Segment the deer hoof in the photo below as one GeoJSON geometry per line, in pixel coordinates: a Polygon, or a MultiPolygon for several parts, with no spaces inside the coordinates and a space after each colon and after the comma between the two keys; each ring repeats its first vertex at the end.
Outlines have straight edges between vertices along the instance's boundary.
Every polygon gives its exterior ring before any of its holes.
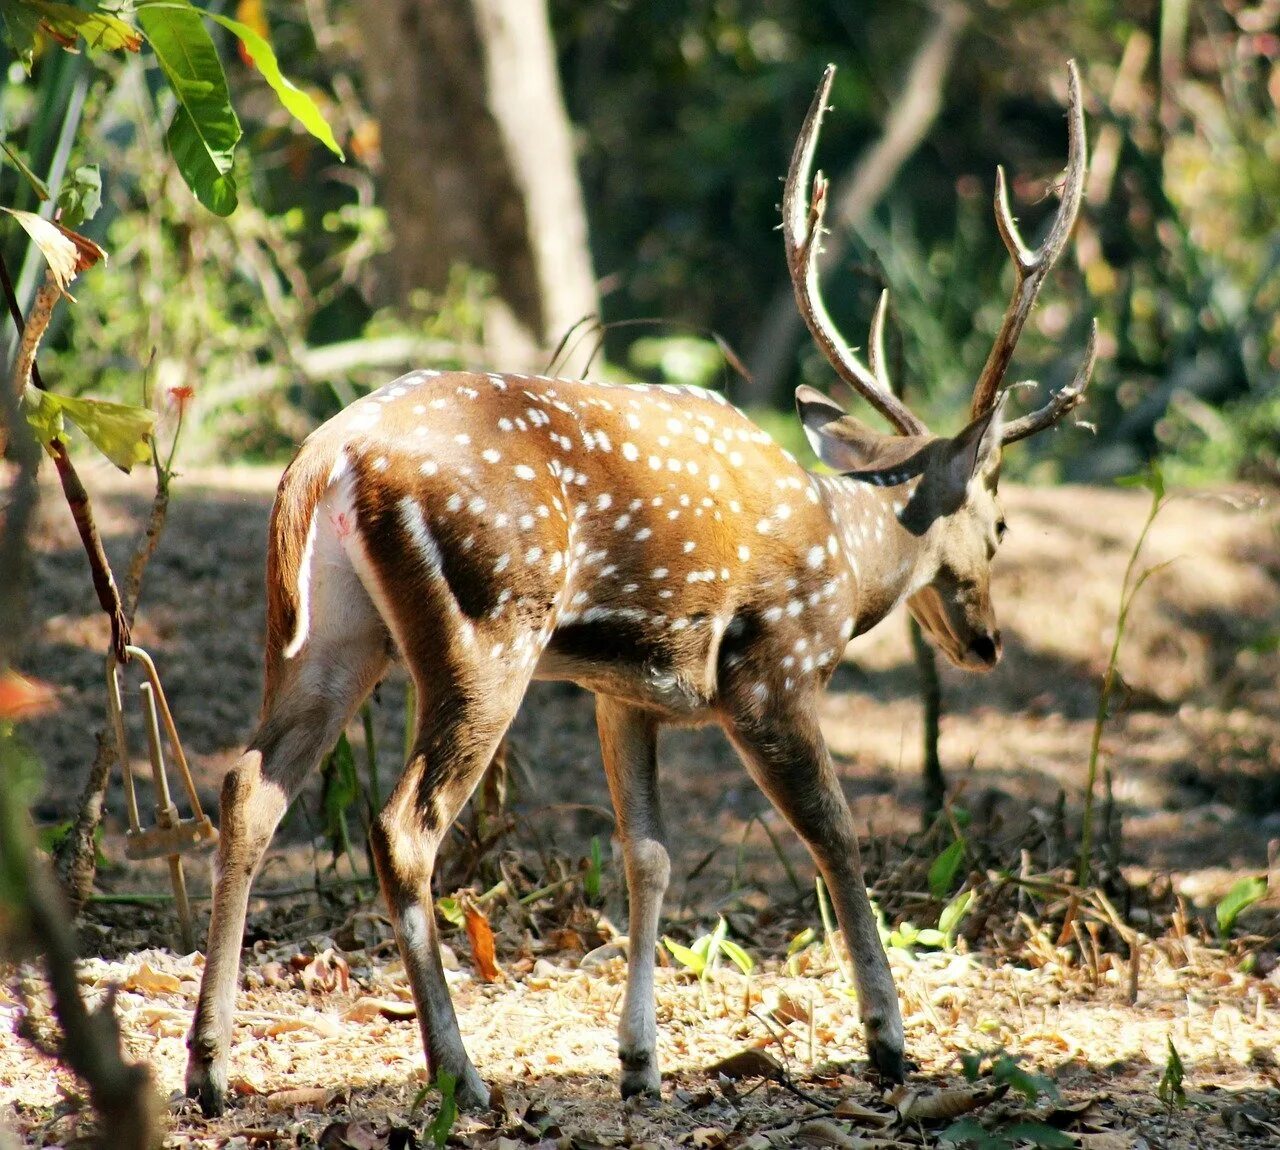
{"type": "Polygon", "coordinates": [[[489,1108],[490,1100],[490,1091],[473,1067],[467,1066],[458,1077],[455,1093],[455,1100],[460,1109],[469,1110],[485,1110],[489,1108]]]}
{"type": "Polygon", "coordinates": [[[627,1051],[620,1055],[622,1070],[620,1082],[621,1097],[625,1100],[632,1097],[646,1095],[656,1097],[660,1095],[661,1078],[654,1056],[646,1051],[627,1051]]]}
{"type": "Polygon", "coordinates": [[[905,1078],[905,1061],[901,1044],[887,1041],[877,1037],[868,1036],[868,1056],[871,1065],[881,1078],[894,1083],[902,1083],[905,1078]]]}
{"type": "Polygon", "coordinates": [[[227,1074],[225,1062],[202,1060],[193,1054],[189,1061],[186,1076],[186,1095],[198,1100],[201,1110],[205,1117],[215,1117],[224,1113],[226,1108],[227,1074]]]}

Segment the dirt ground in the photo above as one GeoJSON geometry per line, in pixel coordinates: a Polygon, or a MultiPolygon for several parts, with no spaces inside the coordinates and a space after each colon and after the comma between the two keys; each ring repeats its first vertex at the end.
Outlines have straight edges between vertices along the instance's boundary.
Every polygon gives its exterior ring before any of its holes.
{"type": "MultiPolygon", "coordinates": [[[[1280,526],[1272,494],[1239,491],[1180,495],[1156,520],[1141,567],[1165,563],[1140,592],[1120,659],[1123,681],[1101,745],[1121,830],[1118,882],[1187,903],[1141,943],[1137,1005],[1127,1003],[1125,963],[1056,938],[1037,954],[967,932],[955,954],[892,951],[922,1092],[961,1087],[956,1052],[1004,1047],[1057,1080],[1065,1105],[1038,1105],[1077,1145],[1098,1147],[1280,1145],[1280,1091],[1273,1051],[1280,1036],[1275,892],[1241,919],[1250,947],[1224,951],[1204,943],[1200,918],[1242,874],[1270,874],[1280,836],[1280,526]],[[1155,1096],[1171,1037],[1185,1064],[1189,1106],[1167,1112],[1155,1096]],[[1249,975],[1238,969],[1245,950],[1260,960],[1249,975]]],[[[804,852],[751,785],[718,732],[672,731],[660,751],[674,867],[664,928],[688,941],[726,914],[735,938],[763,963],[748,981],[727,965],[703,986],[671,965],[659,972],[660,1049],[669,1081],[660,1106],[624,1109],[615,1098],[613,1027],[622,987],[623,961],[582,959],[611,929],[579,901],[541,910],[490,904],[506,978],[486,983],[459,934],[455,997],[473,1060],[506,1099],[498,1113],[461,1120],[454,1135],[476,1145],[934,1145],[941,1125],[888,1102],[855,1064],[863,1049],[848,991],[825,948],[813,947],[788,969],[783,957],[796,930],[818,924],[804,852]],[[765,1042],[809,1102],[778,1086],[705,1074],[715,1061],[765,1042]]],[[[340,863],[337,893],[272,898],[272,889],[305,887],[331,860],[314,846],[315,796],[286,821],[251,907],[246,980],[233,1066],[239,1097],[231,1116],[208,1124],[175,1100],[169,1145],[313,1145],[393,1146],[424,1076],[415,1022],[404,1017],[407,991],[385,924],[351,873],[367,874],[362,856],[340,863]]],[[[997,565],[994,593],[1005,639],[1005,661],[985,678],[943,670],[942,757],[955,798],[995,857],[1049,825],[1067,832],[1056,847],[1041,833],[1036,863],[1060,867],[1073,853],[1085,764],[1125,566],[1147,508],[1146,492],[1012,488],[1004,493],[1011,530],[997,565]]],[[[179,480],[165,538],[150,568],[136,640],[155,655],[206,805],[254,723],[259,685],[264,531],[277,469],[197,471],[179,480]]],[[[919,824],[920,713],[905,623],[898,615],[850,647],[823,704],[823,725],[859,821],[869,834],[869,874],[894,922],[916,894],[892,890],[902,846],[919,824]]],[[[38,525],[36,635],[23,669],[60,687],[61,710],[28,731],[47,773],[37,819],[55,824],[73,812],[103,714],[102,655],[107,638],[68,514],[50,489],[38,525]]],[[[505,850],[531,884],[540,868],[577,865],[595,835],[605,843],[605,913],[617,922],[621,906],[607,847],[611,824],[589,697],[561,685],[535,685],[514,729],[513,829],[505,850]]],[[[84,928],[86,986],[126,985],[119,1001],[130,1049],[152,1062],[164,1093],[178,1090],[200,959],[163,950],[172,928],[162,904],[104,901],[91,906],[84,928]]],[[[0,1045],[0,1117],[30,1145],[66,1145],[80,1130],[75,1089],[8,1034],[0,1045]]],[[[121,572],[149,498],[145,477],[128,480],[104,469],[86,476],[113,561],[121,572]]],[[[114,899],[164,890],[158,871],[123,864],[120,780],[112,788],[100,889],[114,899]]],[[[380,792],[390,789],[402,736],[403,686],[394,674],[375,702],[380,792]]],[[[1008,1097],[979,1111],[989,1129],[1009,1129],[1019,1109],[1008,1097]]],[[[22,986],[0,990],[0,1025],[24,1013],[22,986]]],[[[208,892],[203,866],[192,865],[192,890],[208,892]]]]}

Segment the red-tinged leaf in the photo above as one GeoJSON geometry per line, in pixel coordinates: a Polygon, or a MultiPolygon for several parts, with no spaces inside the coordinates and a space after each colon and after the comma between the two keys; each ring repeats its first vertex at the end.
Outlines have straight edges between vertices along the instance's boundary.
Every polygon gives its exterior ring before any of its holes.
{"type": "Polygon", "coordinates": [[[504,976],[496,961],[495,939],[490,925],[485,915],[468,900],[464,905],[464,924],[478,972],[483,980],[487,982],[501,981],[504,976]]]}
{"type": "Polygon", "coordinates": [[[56,697],[52,687],[38,680],[24,676],[13,670],[0,673],[0,720],[13,721],[28,719],[52,710],[56,705],[56,697]]]}

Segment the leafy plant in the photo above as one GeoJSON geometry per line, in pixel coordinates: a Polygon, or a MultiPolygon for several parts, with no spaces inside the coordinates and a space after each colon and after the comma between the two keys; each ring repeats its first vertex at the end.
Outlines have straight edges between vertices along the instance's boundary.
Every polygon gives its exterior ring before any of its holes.
{"type": "Polygon", "coordinates": [[[680,965],[695,974],[704,984],[716,967],[721,954],[729,958],[744,975],[749,975],[754,968],[756,962],[742,947],[727,937],[728,925],[724,918],[720,916],[713,931],[698,938],[688,947],[676,942],[668,936],[663,936],[663,944],[680,965]]]}
{"type": "Polygon", "coordinates": [[[351,842],[346,813],[358,799],[360,792],[353,751],[344,732],[326,759],[322,771],[321,805],[324,823],[323,827],[335,864],[340,857],[351,855],[351,842]]]}
{"type": "Polygon", "coordinates": [[[603,867],[602,847],[599,836],[593,836],[591,841],[590,854],[587,867],[583,877],[583,885],[584,893],[589,904],[598,905],[601,898],[601,890],[603,867]]]}
{"type": "Polygon", "coordinates": [[[936,857],[929,869],[927,879],[931,894],[936,898],[946,897],[953,888],[966,856],[966,844],[962,838],[956,838],[948,847],[936,857]]]}
{"type": "Polygon", "coordinates": [[[458,1116],[456,1097],[457,1080],[455,1076],[441,1069],[433,1082],[421,1088],[415,1097],[410,1112],[417,1114],[433,1090],[439,1092],[441,1100],[439,1108],[433,1119],[424,1127],[424,1135],[438,1147],[444,1147],[458,1116]]]}
{"type": "Polygon", "coordinates": [[[919,928],[909,921],[904,921],[887,933],[883,940],[886,946],[909,951],[917,947],[950,950],[954,945],[956,931],[972,903],[973,891],[969,890],[960,893],[945,906],[940,914],[936,928],[919,928]]]}
{"type": "Polygon", "coordinates": [[[1115,685],[1119,655],[1129,616],[1135,597],[1149,578],[1168,564],[1162,563],[1145,569],[1135,579],[1134,571],[1152,524],[1167,501],[1162,472],[1158,461],[1153,461],[1143,473],[1117,480],[1121,486],[1146,488],[1152,496],[1147,517],[1131,552],[1121,585],[1120,599],[1114,638],[1100,690],[1093,730],[1087,769],[1077,879],[1078,885],[1087,886],[1090,870],[1093,835],[1093,813],[1102,733],[1108,714],[1111,695],[1115,685]]]}
{"type": "Polygon", "coordinates": [[[1183,1063],[1171,1037],[1167,1038],[1167,1056],[1164,1071],[1157,1087],[1157,1096],[1169,1111],[1186,1104],[1186,1096],[1184,1086],[1185,1071],[1183,1063]]]}
{"type": "Polygon", "coordinates": [[[1227,894],[1216,906],[1215,915],[1218,935],[1219,939],[1225,941],[1231,934],[1238,916],[1246,909],[1266,896],[1268,889],[1266,879],[1260,876],[1248,876],[1235,883],[1227,894]]]}
{"type": "MultiPolygon", "coordinates": [[[[939,1134],[939,1141],[980,1150],[1011,1150],[1028,1144],[1052,1150],[1064,1150],[1077,1144],[1071,1136],[1039,1120],[1025,1118],[999,1124],[989,1129],[971,1116],[955,1121],[939,1134]]],[[[1005,1086],[1022,1095],[1029,1105],[1034,1105],[1043,1099],[1058,1102],[1059,1093],[1055,1082],[1048,1076],[1027,1071],[1020,1064],[1020,1056],[1007,1054],[1001,1047],[990,1051],[964,1052],[960,1056],[962,1070],[968,1082],[976,1082],[985,1075],[993,1084],[1005,1086]]]]}

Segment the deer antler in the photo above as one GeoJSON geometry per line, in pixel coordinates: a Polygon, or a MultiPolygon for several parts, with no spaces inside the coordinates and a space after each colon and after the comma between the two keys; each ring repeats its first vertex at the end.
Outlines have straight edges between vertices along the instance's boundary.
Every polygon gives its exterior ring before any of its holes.
{"type": "Polygon", "coordinates": [[[870,367],[863,363],[842,340],[821,298],[817,264],[828,185],[821,171],[814,175],[812,201],[807,203],[802,187],[808,182],[821,125],[834,78],[835,65],[828,65],[801,129],[791,159],[783,195],[783,231],[790,276],[798,308],[815,341],[842,380],[866,400],[903,435],[927,435],[926,425],[893,394],[883,356],[883,330],[887,293],[883,293],[871,325],[870,367]]]}
{"type": "MultiPolygon", "coordinates": [[[[971,411],[974,418],[988,410],[995,399],[1024,326],[1044,281],[1066,246],[1082,202],[1087,164],[1087,153],[1079,76],[1075,61],[1068,62],[1068,158],[1060,206],[1043,244],[1034,250],[1028,249],[1012,216],[1003,166],[997,168],[995,211],[997,227],[1015,265],[1016,285],[998,334],[973,392],[971,411]]],[[[1096,354],[1096,322],[1091,333],[1085,358],[1072,384],[1051,396],[1043,408],[1006,425],[1002,442],[1010,443],[1048,427],[1081,402],[1091,374],[1096,354]]]]}

